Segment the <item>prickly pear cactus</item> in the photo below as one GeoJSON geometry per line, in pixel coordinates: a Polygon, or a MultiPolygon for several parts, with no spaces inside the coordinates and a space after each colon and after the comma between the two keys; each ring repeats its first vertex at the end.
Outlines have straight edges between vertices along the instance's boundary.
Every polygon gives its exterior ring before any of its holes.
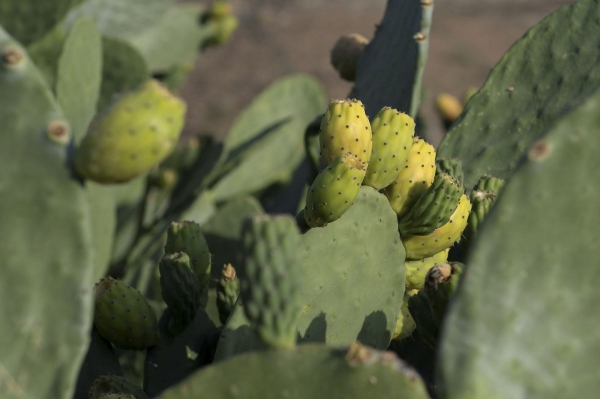
{"type": "Polygon", "coordinates": [[[371,126],[368,118],[365,113],[363,103],[354,99],[338,99],[331,101],[321,122],[320,131],[321,157],[325,165],[331,164],[336,157],[349,152],[361,162],[366,170],[368,166],[371,155],[372,147],[372,137],[371,126]]]}
{"type": "Polygon", "coordinates": [[[428,298],[432,315],[439,328],[444,316],[451,297],[456,290],[461,275],[462,275],[465,266],[459,262],[448,263],[437,265],[428,271],[425,281],[425,292],[428,298]]]}
{"type": "Polygon", "coordinates": [[[409,311],[408,305],[408,301],[410,297],[416,293],[417,290],[405,291],[400,314],[398,315],[396,327],[393,335],[392,340],[400,341],[410,336],[416,328],[416,324],[414,320],[409,311]]]}
{"type": "Polygon", "coordinates": [[[410,116],[389,107],[383,107],[371,123],[373,137],[372,154],[365,178],[363,184],[371,186],[379,190],[384,188],[392,184],[396,177],[405,166],[413,143],[413,138],[415,130],[415,122],[410,116]]]}
{"type": "Polygon", "coordinates": [[[351,153],[345,153],[337,156],[330,165],[321,171],[307,192],[306,203],[304,213],[304,217],[307,224],[312,227],[321,227],[337,220],[350,208],[360,191],[361,184],[365,175],[364,165],[351,153]]]}
{"type": "Polygon", "coordinates": [[[497,193],[490,191],[482,191],[474,190],[471,194],[472,209],[468,217],[467,225],[464,231],[464,235],[465,239],[464,244],[460,244],[466,249],[467,247],[472,241],[476,235],[477,231],[492,207],[497,197],[497,193]]]}
{"type": "Polygon", "coordinates": [[[474,188],[474,191],[494,192],[494,193],[498,194],[501,190],[504,185],[505,181],[490,175],[485,174],[481,176],[474,188]]]}
{"type": "Polygon", "coordinates": [[[333,66],[338,72],[341,78],[351,82],[355,80],[358,60],[365,47],[369,42],[364,36],[356,33],[344,35],[336,42],[330,53],[330,61],[333,66]]]}
{"type": "Polygon", "coordinates": [[[301,304],[299,293],[302,282],[302,275],[298,259],[299,231],[292,216],[275,216],[257,215],[247,220],[243,227],[242,240],[244,247],[244,260],[243,275],[240,281],[240,294],[245,314],[259,338],[268,347],[277,349],[294,347],[296,341],[297,323],[300,316],[301,304]]]}
{"type": "Polygon", "coordinates": [[[429,269],[436,265],[446,263],[448,257],[449,249],[445,249],[432,256],[415,260],[406,260],[405,264],[406,274],[406,290],[420,289],[423,288],[426,275],[429,269]]]}
{"type": "Polygon", "coordinates": [[[239,281],[237,277],[236,271],[231,264],[225,264],[222,270],[222,275],[217,286],[217,305],[219,313],[219,318],[221,323],[225,324],[238,298],[240,290],[239,281]]]}
{"type": "Polygon", "coordinates": [[[120,349],[143,350],[154,345],[158,342],[159,336],[156,317],[144,297],[136,290],[120,281],[107,276],[95,285],[95,303],[94,324],[102,335],[120,349]]]}
{"type": "Polygon", "coordinates": [[[453,177],[462,183],[464,179],[464,173],[462,169],[462,163],[459,158],[447,159],[437,157],[436,162],[436,173],[445,173],[453,177]]]}
{"type": "Polygon", "coordinates": [[[97,378],[90,389],[89,394],[89,399],[99,399],[106,396],[111,397],[132,397],[136,399],[148,399],[148,397],[139,386],[123,377],[111,375],[106,375],[97,378]]]}
{"type": "Polygon", "coordinates": [[[420,197],[434,181],[436,169],[435,160],[436,152],[432,145],[421,139],[415,136],[406,164],[391,184],[384,191],[392,207],[399,217],[404,216],[419,199],[420,197]]]}

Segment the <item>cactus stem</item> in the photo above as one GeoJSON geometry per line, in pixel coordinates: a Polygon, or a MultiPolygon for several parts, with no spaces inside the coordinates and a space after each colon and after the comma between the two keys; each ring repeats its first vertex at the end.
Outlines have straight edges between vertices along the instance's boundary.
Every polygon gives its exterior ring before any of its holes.
{"type": "Polygon", "coordinates": [[[410,110],[410,115],[412,118],[416,118],[421,102],[422,80],[428,56],[430,30],[434,5],[434,0],[421,0],[421,6],[422,10],[421,19],[421,30],[413,36],[419,47],[419,52],[415,77],[413,86],[410,110]]]}

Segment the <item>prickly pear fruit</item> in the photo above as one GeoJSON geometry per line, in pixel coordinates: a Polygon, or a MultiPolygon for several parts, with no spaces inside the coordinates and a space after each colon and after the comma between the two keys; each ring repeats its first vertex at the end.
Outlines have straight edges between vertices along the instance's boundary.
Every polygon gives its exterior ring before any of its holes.
{"type": "Polygon", "coordinates": [[[434,320],[439,327],[440,325],[450,298],[455,291],[464,268],[464,265],[458,262],[452,262],[444,264],[438,265],[429,270],[426,277],[425,284],[425,292],[428,298],[431,310],[434,320]]]}
{"type": "Polygon", "coordinates": [[[156,80],[149,80],[136,90],[124,95],[111,105],[109,109],[94,120],[75,155],[75,166],[81,176],[100,183],[116,183],[125,182],[149,171],[163,160],[174,149],[184,124],[186,105],[183,101],[173,95],[156,80]]]}
{"type": "Polygon", "coordinates": [[[372,154],[363,184],[371,186],[379,190],[389,186],[404,167],[408,158],[409,153],[412,147],[413,139],[415,128],[415,122],[410,116],[389,107],[384,107],[380,111],[371,124],[373,137],[372,154]]]}
{"type": "Polygon", "coordinates": [[[497,194],[499,193],[504,185],[504,180],[485,174],[479,179],[473,190],[476,191],[486,191],[493,192],[497,194]]]}
{"type": "Polygon", "coordinates": [[[225,264],[222,270],[222,274],[217,286],[217,306],[221,323],[225,324],[239,295],[240,290],[239,281],[236,274],[236,271],[231,264],[225,264]]]}
{"type": "Polygon", "coordinates": [[[463,194],[460,199],[457,209],[452,215],[447,223],[430,234],[423,236],[412,236],[407,238],[403,238],[403,242],[407,255],[407,259],[419,259],[431,256],[452,246],[461,235],[466,226],[468,215],[471,209],[471,204],[467,196],[463,194]]]}
{"type": "Polygon", "coordinates": [[[365,171],[361,162],[350,153],[338,155],[331,164],[321,171],[308,190],[304,215],[306,223],[311,227],[321,227],[340,218],[350,207],[360,191],[361,184],[365,175],[365,171]]]}
{"type": "Polygon", "coordinates": [[[436,265],[446,263],[448,258],[449,248],[430,257],[416,260],[405,260],[406,280],[406,290],[420,289],[424,287],[425,278],[428,271],[436,265]]]}
{"type": "Polygon", "coordinates": [[[331,101],[326,112],[321,121],[319,136],[321,148],[321,157],[325,165],[330,165],[337,156],[347,153],[352,153],[362,164],[366,171],[371,156],[372,146],[372,134],[369,120],[365,113],[364,106],[361,101],[354,99],[338,99],[331,101]]]}
{"type": "Polygon", "coordinates": [[[150,306],[140,292],[120,281],[106,276],[95,285],[95,307],[94,322],[100,334],[119,348],[124,349],[143,350],[158,343],[159,335],[157,320],[150,306]]]}
{"type": "Polygon", "coordinates": [[[438,112],[442,118],[446,123],[452,123],[461,113],[463,109],[463,105],[459,99],[452,95],[447,93],[440,93],[436,99],[436,107],[438,112]]]}
{"type": "Polygon", "coordinates": [[[347,34],[338,39],[331,51],[331,63],[338,72],[342,79],[352,82],[355,80],[358,60],[365,47],[370,41],[358,33],[354,33],[352,34],[347,34]]]}
{"type": "Polygon", "coordinates": [[[211,262],[211,257],[207,243],[203,235],[199,224],[192,221],[184,221],[180,222],[172,222],[167,232],[167,239],[164,250],[166,254],[182,252],[188,255],[190,260],[190,265],[198,280],[199,290],[202,296],[201,306],[205,308],[207,300],[207,291],[210,280],[211,262]]]}
{"type": "Polygon", "coordinates": [[[405,291],[403,299],[400,313],[397,319],[397,322],[394,333],[392,337],[392,340],[400,341],[412,335],[412,333],[416,328],[416,324],[408,309],[408,299],[418,291],[416,290],[405,291]]]}
{"type": "Polygon", "coordinates": [[[436,152],[432,145],[415,136],[406,164],[392,183],[384,191],[392,207],[399,217],[404,216],[433,182],[436,170],[435,161],[436,152]]]}
{"type": "Polygon", "coordinates": [[[472,209],[469,215],[467,225],[463,234],[465,239],[461,244],[464,252],[466,252],[470,244],[474,238],[479,227],[489,212],[497,197],[496,192],[486,191],[478,191],[474,190],[471,194],[472,209]]]}
{"type": "Polygon", "coordinates": [[[436,173],[445,173],[453,177],[462,183],[464,180],[464,175],[462,167],[462,162],[457,158],[447,159],[441,158],[436,159],[436,173]]]}
{"type": "Polygon", "coordinates": [[[399,219],[399,229],[402,237],[407,237],[415,235],[428,235],[438,228],[446,224],[456,209],[460,199],[464,192],[464,188],[460,182],[451,176],[443,173],[440,173],[435,176],[434,181],[430,187],[425,191],[409,212],[399,219]]]}
{"type": "Polygon", "coordinates": [[[104,375],[95,379],[88,393],[89,399],[100,399],[106,397],[111,398],[122,398],[149,399],[141,388],[134,383],[123,377],[112,375],[104,375]]]}
{"type": "Polygon", "coordinates": [[[295,346],[297,331],[297,321],[301,314],[301,303],[298,293],[302,276],[301,267],[297,260],[300,235],[294,218],[286,216],[255,215],[245,221],[242,230],[242,242],[244,257],[244,272],[240,280],[241,296],[244,311],[258,337],[270,348],[290,348],[295,346]]]}
{"type": "Polygon", "coordinates": [[[189,256],[182,252],[166,254],[161,258],[159,265],[160,275],[160,281],[162,296],[169,309],[170,316],[171,316],[168,328],[170,333],[175,336],[181,334],[189,325],[195,317],[198,310],[201,304],[201,294],[197,277],[191,269],[189,256]]]}

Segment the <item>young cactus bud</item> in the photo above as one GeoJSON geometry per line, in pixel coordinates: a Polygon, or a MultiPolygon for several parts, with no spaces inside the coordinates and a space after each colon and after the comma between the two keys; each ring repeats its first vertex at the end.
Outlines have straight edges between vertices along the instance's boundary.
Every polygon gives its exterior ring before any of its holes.
{"type": "Polygon", "coordinates": [[[372,154],[363,184],[371,186],[379,190],[389,186],[404,167],[407,161],[413,142],[413,138],[415,130],[415,122],[410,116],[389,107],[384,107],[380,111],[371,124],[373,137],[372,154]]]}
{"type": "Polygon", "coordinates": [[[354,33],[352,34],[347,34],[338,39],[331,51],[331,63],[338,72],[341,78],[348,81],[353,82],[356,76],[356,71],[359,58],[364,49],[369,42],[366,38],[359,34],[354,33]]]}
{"type": "Polygon", "coordinates": [[[187,104],[172,94],[156,80],[149,80],[136,90],[126,94],[120,98],[105,112],[97,117],[91,124],[87,134],[75,154],[75,166],[81,176],[100,183],[116,183],[125,182],[148,172],[161,162],[175,147],[183,127],[187,104]]]}
{"type": "Polygon", "coordinates": [[[105,375],[97,378],[94,381],[88,393],[89,399],[118,398],[128,399],[132,398],[137,399],[148,399],[147,395],[144,392],[139,386],[123,377],[112,375],[105,375]]]}
{"type": "Polygon", "coordinates": [[[287,216],[278,216],[256,215],[245,221],[242,230],[242,241],[244,257],[244,273],[240,282],[242,304],[246,315],[252,327],[264,344],[271,348],[290,348],[295,346],[297,334],[297,322],[301,314],[301,304],[298,292],[302,277],[302,271],[298,262],[299,232],[294,218],[287,216]]]}
{"type": "Polygon", "coordinates": [[[166,255],[181,252],[189,255],[190,265],[198,280],[198,289],[202,296],[201,306],[205,307],[207,303],[207,291],[210,280],[211,262],[211,257],[207,243],[203,235],[199,224],[192,221],[185,221],[181,222],[172,222],[167,231],[167,239],[164,250],[166,255]]]}
{"type": "Polygon", "coordinates": [[[231,264],[225,264],[222,270],[222,274],[217,286],[217,306],[221,323],[225,324],[239,295],[240,289],[239,281],[234,268],[231,264]]]}
{"type": "Polygon", "coordinates": [[[120,281],[106,276],[95,285],[95,307],[94,322],[100,334],[121,349],[143,350],[158,343],[159,335],[157,320],[150,306],[140,292],[120,281]]]}
{"type": "Polygon", "coordinates": [[[447,223],[430,234],[422,236],[418,235],[412,236],[407,238],[403,238],[403,242],[407,255],[407,259],[419,259],[429,257],[450,247],[456,242],[461,235],[467,223],[467,218],[471,208],[471,204],[467,196],[463,194],[460,199],[457,209],[452,215],[447,223]]]}
{"type": "Polygon", "coordinates": [[[407,237],[415,235],[427,235],[433,233],[433,231],[449,222],[451,216],[457,208],[460,199],[464,192],[464,188],[459,181],[444,173],[436,174],[432,184],[422,195],[409,212],[399,219],[399,229],[402,237],[407,237]]]}
{"type": "Polygon", "coordinates": [[[425,278],[428,271],[436,265],[446,263],[448,258],[449,248],[430,257],[416,260],[405,260],[406,280],[406,290],[418,290],[424,287],[425,278]]]}
{"type": "Polygon", "coordinates": [[[392,207],[399,217],[404,216],[433,182],[436,170],[435,161],[436,152],[433,146],[418,137],[415,137],[406,163],[404,167],[396,177],[392,184],[387,187],[384,192],[388,199],[392,207]]]}
{"type": "Polygon", "coordinates": [[[336,157],[333,162],[322,171],[321,171],[309,189],[307,193],[306,205],[304,215],[306,223],[312,227],[321,227],[340,218],[350,207],[358,195],[363,180],[365,175],[365,171],[362,164],[353,154],[347,153],[336,157]]]}
{"type": "Polygon", "coordinates": [[[484,191],[493,192],[497,194],[499,193],[504,185],[504,180],[485,174],[479,179],[473,190],[476,191],[484,191]]]}
{"type": "Polygon", "coordinates": [[[325,165],[330,165],[337,156],[347,153],[351,153],[355,157],[363,164],[363,167],[366,171],[371,156],[372,146],[372,136],[370,123],[365,113],[363,104],[359,100],[353,99],[339,99],[331,101],[326,112],[321,121],[319,137],[321,146],[321,157],[325,165]]]}
{"type": "Polygon", "coordinates": [[[159,265],[160,275],[160,281],[162,296],[169,309],[170,319],[168,328],[170,333],[175,336],[180,334],[187,328],[194,318],[201,304],[201,294],[198,280],[191,268],[189,256],[181,251],[177,253],[165,254],[160,261],[159,265]]]}
{"type": "Polygon", "coordinates": [[[441,158],[436,159],[436,173],[444,173],[449,175],[453,177],[458,180],[462,184],[464,180],[464,173],[462,167],[462,162],[457,158],[447,159],[441,158]]]}
{"type": "Polygon", "coordinates": [[[435,323],[439,327],[445,313],[446,308],[453,293],[455,292],[458,282],[463,271],[464,265],[458,262],[449,263],[438,265],[429,270],[426,277],[425,284],[425,292],[429,301],[431,310],[435,323]]]}
{"type": "Polygon", "coordinates": [[[397,322],[394,333],[392,337],[392,340],[400,341],[412,335],[413,332],[416,328],[416,324],[414,320],[409,311],[408,304],[409,298],[417,292],[417,290],[412,290],[408,291],[405,291],[401,307],[401,311],[397,319],[397,322]]]}

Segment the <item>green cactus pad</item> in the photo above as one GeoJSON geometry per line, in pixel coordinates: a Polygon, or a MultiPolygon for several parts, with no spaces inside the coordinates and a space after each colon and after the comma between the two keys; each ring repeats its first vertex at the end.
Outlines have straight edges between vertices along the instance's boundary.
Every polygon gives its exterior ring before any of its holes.
{"type": "Polygon", "coordinates": [[[438,327],[440,326],[444,316],[451,297],[456,290],[461,275],[464,269],[464,265],[458,262],[452,262],[438,265],[436,265],[428,271],[425,281],[425,292],[429,302],[432,315],[438,327]]]}
{"type": "Polygon", "coordinates": [[[243,302],[243,308],[252,328],[266,346],[277,349],[294,347],[296,340],[297,323],[300,316],[301,304],[299,294],[302,284],[302,273],[298,263],[299,241],[299,231],[292,216],[278,216],[256,215],[246,221],[242,229],[242,239],[244,251],[244,261],[243,274],[240,280],[240,296],[243,302]]]}
{"type": "MultiPolygon", "coordinates": [[[[545,136],[530,147],[525,158],[507,183],[481,229],[467,260],[467,270],[463,275],[444,324],[439,367],[440,372],[438,384],[443,398],[537,398],[552,399],[575,398],[595,398],[600,388],[600,381],[596,376],[600,346],[598,306],[598,287],[600,283],[598,233],[600,219],[597,186],[600,168],[600,92],[595,95],[554,126],[545,136]]],[[[575,10],[595,2],[582,1],[562,11],[575,10]]],[[[572,27],[577,30],[583,21],[572,27]]]]}
{"type": "Polygon", "coordinates": [[[416,293],[417,290],[405,291],[404,297],[402,303],[401,311],[398,317],[396,327],[391,340],[400,341],[412,335],[413,332],[416,328],[416,324],[414,320],[409,311],[408,304],[409,298],[416,293]]]}
{"type": "Polygon", "coordinates": [[[404,265],[406,270],[406,289],[409,290],[417,289],[418,290],[424,287],[424,283],[427,272],[435,265],[446,263],[448,256],[449,248],[430,257],[414,260],[406,260],[404,265]]]}
{"type": "Polygon", "coordinates": [[[389,107],[383,107],[371,123],[373,137],[372,154],[365,178],[363,184],[371,186],[379,190],[391,185],[400,172],[405,167],[413,142],[413,138],[415,131],[415,122],[410,116],[389,107]]]}
{"type": "Polygon", "coordinates": [[[410,211],[411,207],[418,201],[420,197],[434,181],[436,169],[435,162],[436,153],[434,147],[420,138],[415,137],[406,163],[404,167],[396,177],[394,181],[384,190],[384,194],[388,197],[390,204],[400,218],[410,211]]]}
{"type": "Polygon", "coordinates": [[[403,243],[405,247],[407,255],[407,259],[420,259],[431,256],[451,247],[460,237],[467,223],[467,219],[471,208],[471,203],[465,194],[463,194],[456,209],[446,224],[438,228],[428,235],[419,235],[407,237],[403,237],[403,243]]]}
{"type": "Polygon", "coordinates": [[[158,342],[159,336],[156,317],[144,297],[136,290],[120,281],[107,276],[95,285],[95,305],[94,322],[101,335],[113,343],[117,347],[122,349],[143,350],[154,345],[158,342]]]}
{"type": "Polygon", "coordinates": [[[240,292],[240,285],[236,273],[236,271],[231,264],[225,264],[222,270],[222,275],[217,286],[217,306],[221,323],[225,324],[232,311],[240,292]]]}
{"type": "Polygon", "coordinates": [[[1,211],[0,236],[0,253],[2,257],[0,268],[0,298],[5,305],[0,313],[0,351],[2,396],[37,398],[72,398],[78,371],[88,348],[91,328],[93,275],[94,259],[90,212],[85,189],[78,181],[74,180],[66,162],[68,147],[50,140],[48,128],[55,121],[67,129],[53,132],[68,135],[68,126],[58,105],[44,79],[21,45],[0,28],[0,142],[0,207],[1,211]]]}
{"type": "Polygon", "coordinates": [[[331,164],[321,171],[307,192],[306,203],[304,214],[305,220],[308,225],[312,227],[321,227],[337,220],[350,208],[360,191],[361,184],[365,175],[365,170],[362,163],[351,152],[346,154],[338,155],[331,164]]]}
{"type": "Polygon", "coordinates": [[[183,252],[165,254],[162,258],[159,264],[160,276],[160,284],[163,299],[168,306],[171,317],[169,326],[169,330],[173,335],[177,335],[183,332],[194,318],[201,303],[201,294],[197,277],[191,268],[189,256],[183,252]]]}
{"type": "Polygon", "coordinates": [[[90,389],[89,394],[89,399],[99,399],[108,395],[108,397],[115,397],[117,398],[122,397],[127,398],[132,397],[136,399],[148,399],[148,397],[141,388],[134,383],[123,377],[112,375],[106,375],[97,378],[90,389]]]}
{"type": "Polygon", "coordinates": [[[462,183],[464,179],[464,173],[462,167],[462,163],[459,158],[448,159],[440,158],[436,158],[436,173],[445,173],[453,177],[462,183]]]}
{"type": "Polygon", "coordinates": [[[504,180],[485,174],[480,177],[473,190],[475,191],[479,191],[492,192],[498,194],[501,190],[504,185],[504,180]]]}
{"type": "Polygon", "coordinates": [[[93,121],[88,132],[76,152],[75,159],[76,168],[82,176],[100,183],[114,183],[125,182],[147,172],[162,161],[175,147],[183,126],[186,109],[185,103],[171,94],[155,80],[150,80],[136,90],[125,95],[116,101],[108,110],[93,121]]]}
{"type": "Polygon", "coordinates": [[[211,270],[211,255],[206,240],[198,223],[190,221],[184,221],[182,222],[172,222],[167,231],[167,239],[164,250],[166,254],[182,252],[188,255],[190,260],[190,265],[198,280],[199,285],[198,288],[202,295],[202,307],[206,307],[206,292],[209,286],[211,270]]]}
{"type": "Polygon", "coordinates": [[[372,150],[372,138],[371,126],[368,118],[365,113],[363,104],[359,101],[354,99],[339,99],[331,101],[324,116],[321,121],[320,132],[321,158],[326,166],[331,164],[336,157],[349,152],[361,162],[366,170],[368,166],[372,150]]]}
{"type": "Polygon", "coordinates": [[[557,121],[592,94],[600,85],[600,61],[597,36],[591,33],[600,30],[600,3],[595,0],[583,0],[560,9],[537,24],[515,43],[492,70],[485,84],[469,101],[468,105],[441,142],[438,151],[441,158],[461,158],[465,175],[464,185],[468,190],[472,187],[484,172],[503,179],[509,178],[520,159],[534,141],[539,138],[557,121]]]}
{"type": "Polygon", "coordinates": [[[449,222],[451,216],[457,208],[460,199],[464,192],[464,188],[457,179],[449,175],[442,173],[436,174],[432,185],[423,193],[419,199],[412,207],[409,212],[399,219],[399,229],[402,237],[408,237],[414,235],[428,235],[437,229],[449,222]]]}
{"type": "MultiPolygon", "coordinates": [[[[340,220],[325,227],[310,229],[301,236],[300,259],[304,283],[300,296],[303,305],[298,330],[303,342],[325,342],[330,345],[346,345],[359,337],[362,342],[371,346],[385,349],[389,345],[401,307],[405,281],[404,259],[405,253],[399,237],[395,213],[389,206],[386,198],[371,187],[363,186],[354,204],[340,220]]],[[[215,359],[220,360],[241,352],[260,348],[261,344],[251,333],[240,301],[238,301],[223,331],[215,359]]],[[[296,219],[305,219],[301,212],[296,219]]]]}
{"type": "Polygon", "coordinates": [[[391,352],[380,352],[356,343],[349,348],[333,348],[317,344],[310,344],[299,346],[294,350],[261,352],[244,354],[206,368],[189,379],[163,393],[158,399],[177,399],[185,397],[198,398],[205,396],[215,399],[248,399],[261,398],[265,399],[288,398],[293,399],[316,398],[333,398],[360,399],[367,398],[390,399],[425,399],[429,397],[422,381],[418,374],[391,352]]]}

